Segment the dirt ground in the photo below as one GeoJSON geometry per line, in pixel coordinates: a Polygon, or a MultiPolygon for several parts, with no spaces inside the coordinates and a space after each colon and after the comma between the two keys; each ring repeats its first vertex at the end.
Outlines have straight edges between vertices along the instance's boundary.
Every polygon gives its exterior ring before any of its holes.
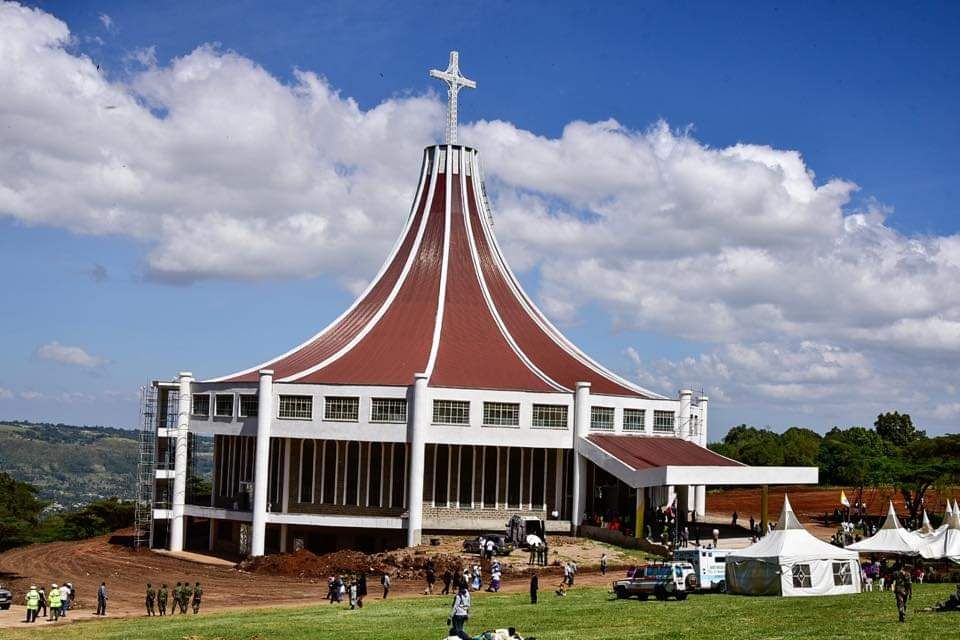
{"type": "MultiPolygon", "coordinates": [[[[70,612],[66,622],[92,617],[96,607],[96,590],[101,581],[106,581],[109,595],[108,612],[111,617],[144,616],[144,594],[147,581],[157,587],[164,581],[171,589],[178,581],[201,582],[204,592],[202,612],[266,606],[302,606],[306,603],[322,604],[327,590],[325,578],[273,575],[267,572],[251,573],[228,566],[203,564],[146,550],[137,552],[123,545],[110,543],[111,535],[82,541],[39,544],[7,551],[0,555],[0,584],[14,591],[16,607],[0,614],[0,627],[20,624],[24,617],[22,604],[23,595],[30,585],[72,582],[77,590],[76,609],[70,612]]],[[[590,540],[550,535],[551,560],[558,563],[573,559],[580,567],[579,582],[590,585],[608,584],[614,576],[601,576],[596,569],[601,553],[608,552],[611,574],[619,575],[624,567],[635,560],[618,549],[590,540]]],[[[525,590],[529,584],[528,554],[515,552],[501,561],[506,566],[503,591],[525,590]]],[[[397,556],[448,554],[461,557],[464,562],[476,562],[476,556],[459,554],[462,537],[444,536],[440,547],[426,546],[392,552],[397,556]]],[[[391,597],[411,597],[423,593],[425,583],[418,571],[401,575],[392,582],[391,597]]],[[[560,581],[560,565],[539,570],[542,590],[550,588],[560,581]]],[[[372,574],[368,579],[372,598],[380,595],[379,578],[372,574]]]]}

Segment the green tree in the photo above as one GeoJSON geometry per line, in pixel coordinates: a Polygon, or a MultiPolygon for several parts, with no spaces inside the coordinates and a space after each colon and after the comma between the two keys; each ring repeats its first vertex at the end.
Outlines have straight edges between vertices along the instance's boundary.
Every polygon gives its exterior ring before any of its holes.
{"type": "Polygon", "coordinates": [[[784,454],[784,464],[790,466],[816,466],[820,450],[822,438],[819,434],[807,428],[791,427],[780,436],[784,454]]]}
{"type": "Polygon", "coordinates": [[[46,506],[45,502],[37,499],[35,488],[23,482],[15,480],[8,474],[0,471],[0,551],[34,542],[33,534],[40,520],[40,514],[46,506]]]}
{"type": "Polygon", "coordinates": [[[854,427],[846,429],[835,427],[823,437],[818,456],[818,464],[820,468],[820,483],[847,486],[854,487],[856,503],[862,503],[865,487],[888,483],[893,475],[883,441],[876,432],[862,427],[854,427]]]}
{"type": "Polygon", "coordinates": [[[902,414],[895,411],[878,415],[874,424],[877,434],[886,442],[898,447],[904,446],[926,437],[925,431],[916,429],[909,414],[902,414]]]}
{"type": "Polygon", "coordinates": [[[911,442],[891,455],[892,481],[903,497],[912,519],[916,520],[920,514],[925,496],[930,487],[947,482],[957,482],[960,478],[960,435],[954,434],[930,439],[922,437],[911,442]]]}
{"type": "Polygon", "coordinates": [[[720,443],[711,443],[710,448],[720,454],[752,466],[778,466],[784,464],[784,449],[779,437],[776,433],[766,429],[759,429],[743,424],[731,429],[720,443]]]}

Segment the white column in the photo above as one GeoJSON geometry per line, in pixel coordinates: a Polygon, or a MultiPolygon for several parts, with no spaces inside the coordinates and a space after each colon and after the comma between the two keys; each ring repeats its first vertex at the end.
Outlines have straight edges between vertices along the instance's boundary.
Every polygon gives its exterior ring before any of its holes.
{"type": "Polygon", "coordinates": [[[677,429],[678,437],[685,439],[689,436],[689,427],[691,412],[692,391],[688,389],[684,389],[679,392],[679,403],[680,403],[677,429]]]}
{"type": "MultiPolygon", "coordinates": [[[[699,444],[704,447],[707,445],[708,413],[708,396],[702,396],[699,398],[700,418],[699,444]]],[[[701,521],[705,516],[706,489],[705,485],[698,485],[696,488],[696,500],[695,498],[697,519],[701,521]]]]}
{"type": "Polygon", "coordinates": [[[182,551],[184,540],[186,479],[188,459],[188,441],[189,421],[192,408],[192,398],[191,394],[192,372],[180,372],[179,377],[179,396],[176,437],[175,442],[175,468],[172,501],[172,517],[170,525],[170,551],[182,551]]]}
{"type": "Polygon", "coordinates": [[[209,532],[208,547],[208,551],[212,552],[214,550],[215,538],[215,532],[216,520],[211,518],[209,522],[209,532]]]}
{"type": "Polygon", "coordinates": [[[576,534],[578,528],[582,520],[584,508],[586,503],[586,460],[579,452],[581,438],[586,438],[589,432],[591,411],[590,406],[591,401],[590,390],[591,384],[587,382],[578,382],[576,386],[574,410],[573,467],[572,490],[573,488],[571,515],[572,533],[576,534]]]}
{"type": "Polygon", "coordinates": [[[408,439],[410,445],[408,471],[408,529],[407,542],[408,546],[420,545],[422,537],[423,497],[425,454],[425,442],[430,420],[430,410],[427,395],[427,385],[428,377],[426,373],[417,373],[414,380],[412,410],[408,439]]]}
{"type": "Polygon", "coordinates": [[[269,477],[270,437],[272,425],[273,405],[273,371],[265,369],[259,372],[258,407],[256,445],[254,465],[254,489],[251,536],[251,556],[264,556],[265,536],[269,477]]]}

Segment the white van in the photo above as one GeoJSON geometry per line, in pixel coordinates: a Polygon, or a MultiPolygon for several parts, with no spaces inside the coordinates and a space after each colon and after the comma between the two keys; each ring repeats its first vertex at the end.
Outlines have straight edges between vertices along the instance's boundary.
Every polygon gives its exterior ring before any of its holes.
{"type": "Polygon", "coordinates": [[[725,574],[725,567],[726,557],[733,551],[729,549],[700,548],[680,549],[674,551],[674,559],[691,563],[695,568],[698,577],[701,590],[722,592],[726,591],[725,574]]]}

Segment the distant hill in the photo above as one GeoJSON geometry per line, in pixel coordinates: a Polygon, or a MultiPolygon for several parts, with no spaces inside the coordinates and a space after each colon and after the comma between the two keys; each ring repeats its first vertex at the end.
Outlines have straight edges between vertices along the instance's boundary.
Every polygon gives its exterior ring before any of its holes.
{"type": "MultiPolygon", "coordinates": [[[[72,510],[100,498],[115,497],[123,499],[135,499],[139,440],[138,431],[106,427],[95,427],[13,421],[0,423],[0,469],[15,478],[36,487],[40,498],[51,502],[50,511],[72,510]]],[[[201,447],[203,461],[201,468],[209,468],[212,446],[207,440],[201,447]]]]}

